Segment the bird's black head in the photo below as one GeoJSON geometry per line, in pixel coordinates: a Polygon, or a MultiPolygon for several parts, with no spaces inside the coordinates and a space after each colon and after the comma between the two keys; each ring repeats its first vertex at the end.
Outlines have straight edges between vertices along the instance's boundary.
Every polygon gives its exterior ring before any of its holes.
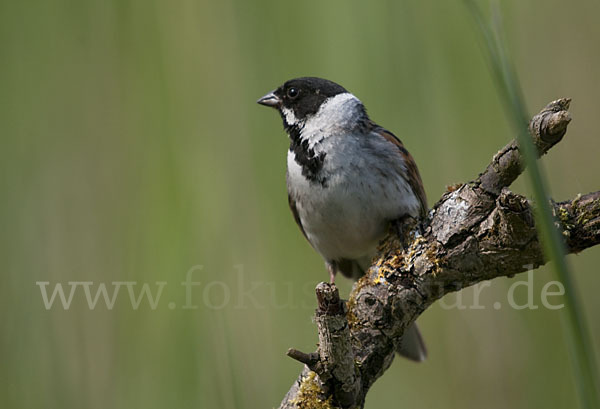
{"type": "Polygon", "coordinates": [[[314,77],[303,77],[290,80],[286,82],[278,88],[262,97],[257,102],[262,105],[269,106],[278,109],[287,125],[294,125],[289,122],[293,113],[293,118],[299,121],[305,120],[307,116],[313,115],[317,112],[324,101],[333,96],[348,92],[343,87],[331,81],[314,77]]]}

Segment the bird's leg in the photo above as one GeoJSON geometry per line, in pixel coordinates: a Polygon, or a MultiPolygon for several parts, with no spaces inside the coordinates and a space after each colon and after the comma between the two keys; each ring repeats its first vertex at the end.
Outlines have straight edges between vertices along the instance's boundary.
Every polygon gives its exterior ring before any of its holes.
{"type": "Polygon", "coordinates": [[[329,273],[330,283],[330,284],[334,284],[335,278],[337,271],[337,267],[335,262],[334,261],[328,262],[330,261],[326,262],[326,267],[329,273]]]}
{"type": "Polygon", "coordinates": [[[399,218],[392,221],[391,224],[393,229],[404,245],[410,240],[407,236],[410,231],[415,227],[416,221],[414,218],[408,215],[404,215],[399,218]]]}

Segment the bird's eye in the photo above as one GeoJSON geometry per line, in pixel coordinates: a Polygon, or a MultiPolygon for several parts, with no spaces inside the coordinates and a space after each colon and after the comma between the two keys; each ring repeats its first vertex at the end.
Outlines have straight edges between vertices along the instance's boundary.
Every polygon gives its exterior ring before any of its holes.
{"type": "Polygon", "coordinates": [[[288,97],[292,98],[296,98],[298,96],[299,92],[298,88],[292,87],[288,89],[287,93],[288,97]]]}

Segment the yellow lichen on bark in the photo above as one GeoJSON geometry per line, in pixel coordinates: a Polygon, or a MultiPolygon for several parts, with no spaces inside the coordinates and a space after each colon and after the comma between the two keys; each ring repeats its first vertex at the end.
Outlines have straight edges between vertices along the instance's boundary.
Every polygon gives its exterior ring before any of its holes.
{"type": "Polygon", "coordinates": [[[307,376],[303,377],[297,396],[291,401],[298,409],[334,409],[331,397],[322,400],[323,392],[317,380],[316,372],[310,371],[307,376]]]}

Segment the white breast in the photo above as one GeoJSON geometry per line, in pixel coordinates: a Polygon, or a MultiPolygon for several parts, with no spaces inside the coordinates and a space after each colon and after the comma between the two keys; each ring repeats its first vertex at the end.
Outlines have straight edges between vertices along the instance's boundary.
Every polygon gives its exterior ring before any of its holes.
{"type": "Polygon", "coordinates": [[[308,181],[302,174],[302,168],[296,163],[294,152],[288,152],[287,164],[288,168],[287,180],[289,193],[295,201],[299,217],[308,239],[314,248],[328,261],[342,259],[363,259],[374,255],[378,241],[385,235],[388,222],[406,214],[417,216],[419,209],[419,203],[410,186],[402,176],[405,172],[403,160],[394,147],[378,135],[345,134],[341,132],[334,132],[326,137],[314,138],[314,151],[326,153],[324,165],[322,172],[325,179],[325,185],[308,181]]]}

